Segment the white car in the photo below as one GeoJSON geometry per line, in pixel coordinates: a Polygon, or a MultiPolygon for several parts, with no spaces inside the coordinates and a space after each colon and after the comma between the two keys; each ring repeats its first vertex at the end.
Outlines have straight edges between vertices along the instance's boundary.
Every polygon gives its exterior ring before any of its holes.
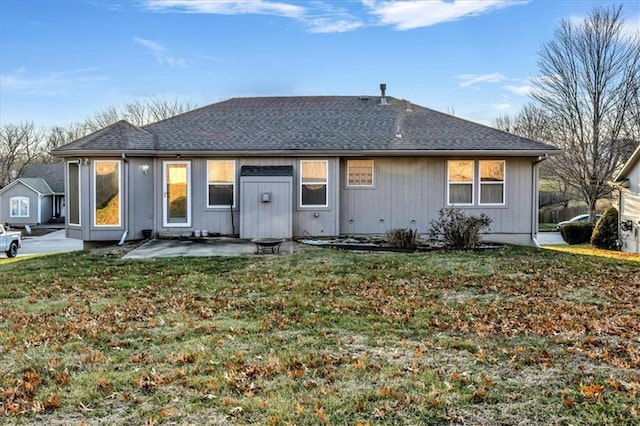
{"type": "MultiPolygon", "coordinates": [[[[561,227],[570,223],[587,223],[589,220],[589,214],[582,214],[577,216],[576,216],[567,221],[562,221],[557,224],[556,229],[558,231],[559,231],[561,227]]],[[[595,217],[594,223],[601,219],[601,214],[596,214],[595,217]]]]}

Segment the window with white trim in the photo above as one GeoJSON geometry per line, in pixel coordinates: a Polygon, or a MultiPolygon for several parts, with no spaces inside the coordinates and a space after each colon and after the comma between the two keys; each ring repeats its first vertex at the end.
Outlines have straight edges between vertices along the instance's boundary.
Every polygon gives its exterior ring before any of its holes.
{"type": "Polygon", "coordinates": [[[328,160],[300,160],[300,207],[328,207],[328,160]]]}
{"type": "Polygon", "coordinates": [[[505,160],[479,160],[480,186],[480,191],[479,204],[484,205],[503,205],[505,200],[504,196],[505,178],[505,160]]]}
{"type": "Polygon", "coordinates": [[[211,160],[207,162],[207,186],[208,190],[207,197],[207,207],[224,207],[229,208],[229,206],[235,207],[236,165],[235,160],[211,160]]]}
{"type": "Polygon", "coordinates": [[[473,205],[474,201],[474,173],[475,169],[473,160],[448,160],[448,205],[473,205]]]}
{"type": "Polygon", "coordinates": [[[357,160],[347,160],[347,187],[372,187],[374,183],[374,160],[363,160],[359,159],[357,160]]]}
{"type": "Polygon", "coordinates": [[[10,197],[10,217],[17,218],[22,218],[29,217],[29,198],[20,196],[10,197]]]}
{"type": "Polygon", "coordinates": [[[121,160],[98,160],[94,162],[94,187],[95,205],[94,226],[105,226],[113,227],[121,225],[121,204],[122,200],[121,193],[121,160]]]}
{"type": "Polygon", "coordinates": [[[69,225],[80,225],[80,202],[81,198],[80,189],[80,163],[76,162],[69,162],[67,165],[67,190],[68,198],[67,203],[68,209],[67,216],[69,225]]]}

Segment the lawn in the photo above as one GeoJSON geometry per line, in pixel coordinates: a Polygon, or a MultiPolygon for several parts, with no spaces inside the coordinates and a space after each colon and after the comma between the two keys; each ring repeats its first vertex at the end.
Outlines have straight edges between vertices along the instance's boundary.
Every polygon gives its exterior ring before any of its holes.
{"type": "Polygon", "coordinates": [[[640,263],[526,248],[512,248],[502,251],[475,253],[368,254],[315,250],[284,256],[161,259],[130,262],[83,252],[75,256],[59,255],[0,264],[0,422],[63,424],[345,424],[568,424],[638,425],[640,413],[640,263]]]}

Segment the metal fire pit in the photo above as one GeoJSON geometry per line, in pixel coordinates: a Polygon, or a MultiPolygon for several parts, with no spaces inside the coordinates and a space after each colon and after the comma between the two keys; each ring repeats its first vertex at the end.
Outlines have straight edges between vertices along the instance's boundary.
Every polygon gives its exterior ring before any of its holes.
{"type": "Polygon", "coordinates": [[[258,238],[250,240],[256,245],[257,250],[257,254],[264,254],[267,250],[271,250],[271,253],[279,253],[280,245],[285,241],[284,239],[270,238],[258,238]]]}

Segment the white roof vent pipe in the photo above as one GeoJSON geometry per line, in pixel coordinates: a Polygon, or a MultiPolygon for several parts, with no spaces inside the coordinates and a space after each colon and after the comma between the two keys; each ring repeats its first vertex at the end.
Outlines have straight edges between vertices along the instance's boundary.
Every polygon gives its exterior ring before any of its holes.
{"type": "Polygon", "coordinates": [[[385,95],[386,89],[386,84],[382,83],[383,84],[380,84],[381,97],[380,98],[380,105],[388,105],[388,103],[385,95]]]}

